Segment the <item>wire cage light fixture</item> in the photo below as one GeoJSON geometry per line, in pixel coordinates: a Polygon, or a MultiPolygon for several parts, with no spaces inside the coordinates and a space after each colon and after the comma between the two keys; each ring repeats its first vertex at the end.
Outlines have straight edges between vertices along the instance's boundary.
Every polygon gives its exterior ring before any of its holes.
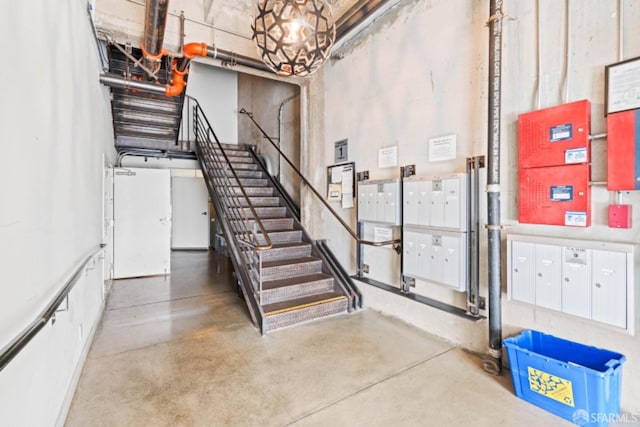
{"type": "Polygon", "coordinates": [[[259,0],[256,5],[257,11],[252,27],[253,37],[263,62],[276,73],[281,76],[306,76],[317,70],[328,58],[335,39],[335,24],[330,3],[325,0],[259,0]]]}

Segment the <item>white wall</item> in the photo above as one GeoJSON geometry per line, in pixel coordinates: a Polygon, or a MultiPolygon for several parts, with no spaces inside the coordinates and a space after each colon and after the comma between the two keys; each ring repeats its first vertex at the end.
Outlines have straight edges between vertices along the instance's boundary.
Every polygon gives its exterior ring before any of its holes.
{"type": "MultiPolygon", "coordinates": [[[[326,185],[326,166],[333,163],[333,142],[348,137],[350,160],[355,161],[357,170],[369,170],[372,179],[398,178],[399,168],[380,169],[377,165],[377,149],[390,145],[398,145],[399,165],[416,164],[418,176],[464,171],[466,157],[486,154],[487,106],[488,29],[484,26],[489,14],[489,1],[406,0],[337,53],[344,59],[329,61],[308,83],[303,91],[306,104],[303,119],[307,128],[302,149],[304,171],[320,190],[326,185]],[[451,133],[457,134],[457,156],[455,160],[435,163],[427,161],[427,139],[451,133]]],[[[640,231],[640,212],[634,212],[634,228],[630,230],[612,230],[607,227],[606,206],[616,198],[602,187],[593,187],[593,226],[588,229],[517,224],[516,122],[517,114],[534,109],[534,90],[537,79],[535,61],[535,2],[508,1],[504,6],[509,18],[504,21],[502,160],[502,223],[512,225],[506,232],[616,241],[637,242],[640,231]]],[[[605,132],[603,113],[604,66],[617,60],[617,0],[587,0],[573,3],[573,21],[569,100],[588,98],[593,104],[592,133],[605,132]]],[[[503,305],[504,337],[523,329],[536,329],[573,340],[622,352],[628,357],[623,376],[623,409],[640,412],[640,338],[587,321],[507,301],[505,279],[503,305]]],[[[487,322],[472,323],[367,287],[362,284],[368,306],[400,317],[446,339],[477,351],[487,351],[487,322]]],[[[562,72],[564,65],[564,2],[541,2],[543,10],[543,72],[540,78],[542,108],[562,102],[562,72]]],[[[354,246],[351,239],[308,194],[303,200],[303,217],[315,237],[329,237],[331,246],[353,272],[354,246]]],[[[626,1],[625,58],[640,55],[640,34],[635,30],[640,22],[638,3],[626,1]]],[[[595,181],[606,179],[605,150],[601,142],[594,142],[593,171],[595,181]]],[[[400,280],[393,252],[375,257],[376,266],[387,265],[380,275],[400,280]]],[[[435,298],[459,305],[464,301],[457,293],[425,282],[435,298]]],[[[481,233],[481,294],[487,294],[486,255],[486,234],[481,233]]],[[[340,211],[345,219],[355,227],[355,211],[340,211]]],[[[636,193],[623,195],[626,203],[638,204],[640,196],[636,193]]],[[[480,221],[486,222],[485,210],[480,221]]]]}
{"type": "Polygon", "coordinates": [[[233,144],[238,144],[238,79],[237,72],[199,63],[193,62],[190,67],[187,89],[187,94],[197,99],[218,138],[222,143],[233,144]]]}
{"type": "MultiPolygon", "coordinates": [[[[85,1],[74,0],[60,3],[41,2],[37,5],[21,2],[8,2],[4,8],[5,21],[0,39],[2,50],[11,53],[12,65],[3,68],[2,78],[6,83],[0,103],[0,127],[3,133],[3,152],[0,171],[0,346],[4,346],[36,317],[88,252],[97,247],[102,241],[103,153],[107,152],[107,160],[113,163],[114,153],[108,89],[99,84],[100,63],[87,14],[85,1]]],[[[53,326],[45,326],[32,346],[16,358],[0,375],[0,398],[3,423],[10,425],[43,425],[53,423],[63,407],[62,403],[72,382],[72,376],[98,317],[102,300],[102,267],[99,265],[78,284],[71,298],[71,309],[53,326]]]]}

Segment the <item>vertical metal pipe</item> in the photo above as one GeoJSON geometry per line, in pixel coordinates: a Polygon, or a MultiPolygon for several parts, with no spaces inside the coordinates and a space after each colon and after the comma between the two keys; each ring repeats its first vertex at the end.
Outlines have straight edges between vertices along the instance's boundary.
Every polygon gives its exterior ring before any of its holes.
{"type": "Polygon", "coordinates": [[[570,82],[571,60],[571,55],[572,47],[571,38],[572,26],[571,11],[572,9],[571,4],[571,0],[566,0],[566,29],[565,52],[565,68],[564,73],[563,92],[562,99],[563,103],[568,103],[570,98],[570,82]]]}
{"type": "Polygon", "coordinates": [[[144,36],[142,46],[143,53],[145,57],[145,62],[148,67],[153,69],[154,65],[159,63],[159,60],[162,55],[162,50],[168,12],[168,8],[169,0],[146,0],[145,11],[145,23],[144,36]]]}
{"type": "Polygon", "coordinates": [[[501,241],[500,196],[500,159],[501,117],[501,71],[502,49],[502,0],[490,0],[490,5],[489,70],[488,131],[487,182],[488,204],[488,265],[489,293],[488,297],[489,313],[489,343],[488,356],[484,362],[484,369],[488,372],[500,375],[502,368],[502,330],[501,307],[501,241]]]}
{"type": "Polygon", "coordinates": [[[541,96],[542,62],[542,46],[541,17],[540,0],[536,0],[536,31],[537,39],[536,43],[537,59],[537,71],[536,94],[536,108],[538,111],[541,107],[541,96]]]}
{"type": "Polygon", "coordinates": [[[625,56],[624,49],[624,29],[625,25],[624,16],[624,0],[618,0],[618,6],[617,4],[618,14],[618,60],[623,61],[625,56]]]}

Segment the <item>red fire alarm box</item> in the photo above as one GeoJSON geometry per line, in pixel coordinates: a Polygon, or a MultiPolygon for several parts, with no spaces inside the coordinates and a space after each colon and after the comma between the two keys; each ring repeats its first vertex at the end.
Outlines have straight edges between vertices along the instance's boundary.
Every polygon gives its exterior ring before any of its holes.
{"type": "Polygon", "coordinates": [[[541,168],[519,169],[519,222],[524,223],[574,226],[585,227],[590,226],[590,171],[588,164],[558,166],[541,168]]]}
{"type": "Polygon", "coordinates": [[[621,205],[617,204],[615,205],[609,205],[609,227],[614,228],[631,228],[632,210],[632,205],[621,205]]]}
{"type": "Polygon", "coordinates": [[[536,111],[520,114],[518,118],[518,142],[519,168],[543,167],[585,163],[590,162],[590,146],[589,142],[590,130],[590,101],[582,100],[536,111]]]}
{"type": "Polygon", "coordinates": [[[607,119],[607,188],[612,191],[629,190],[640,190],[640,110],[632,110],[623,112],[608,114],[607,119]]]}

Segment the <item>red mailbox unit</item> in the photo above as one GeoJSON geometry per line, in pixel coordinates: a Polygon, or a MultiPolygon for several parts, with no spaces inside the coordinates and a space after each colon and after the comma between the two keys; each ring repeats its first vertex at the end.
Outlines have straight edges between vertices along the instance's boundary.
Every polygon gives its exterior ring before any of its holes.
{"type": "Polygon", "coordinates": [[[623,112],[608,114],[607,119],[607,188],[612,191],[633,190],[640,190],[640,110],[632,110],[623,112]]]}

